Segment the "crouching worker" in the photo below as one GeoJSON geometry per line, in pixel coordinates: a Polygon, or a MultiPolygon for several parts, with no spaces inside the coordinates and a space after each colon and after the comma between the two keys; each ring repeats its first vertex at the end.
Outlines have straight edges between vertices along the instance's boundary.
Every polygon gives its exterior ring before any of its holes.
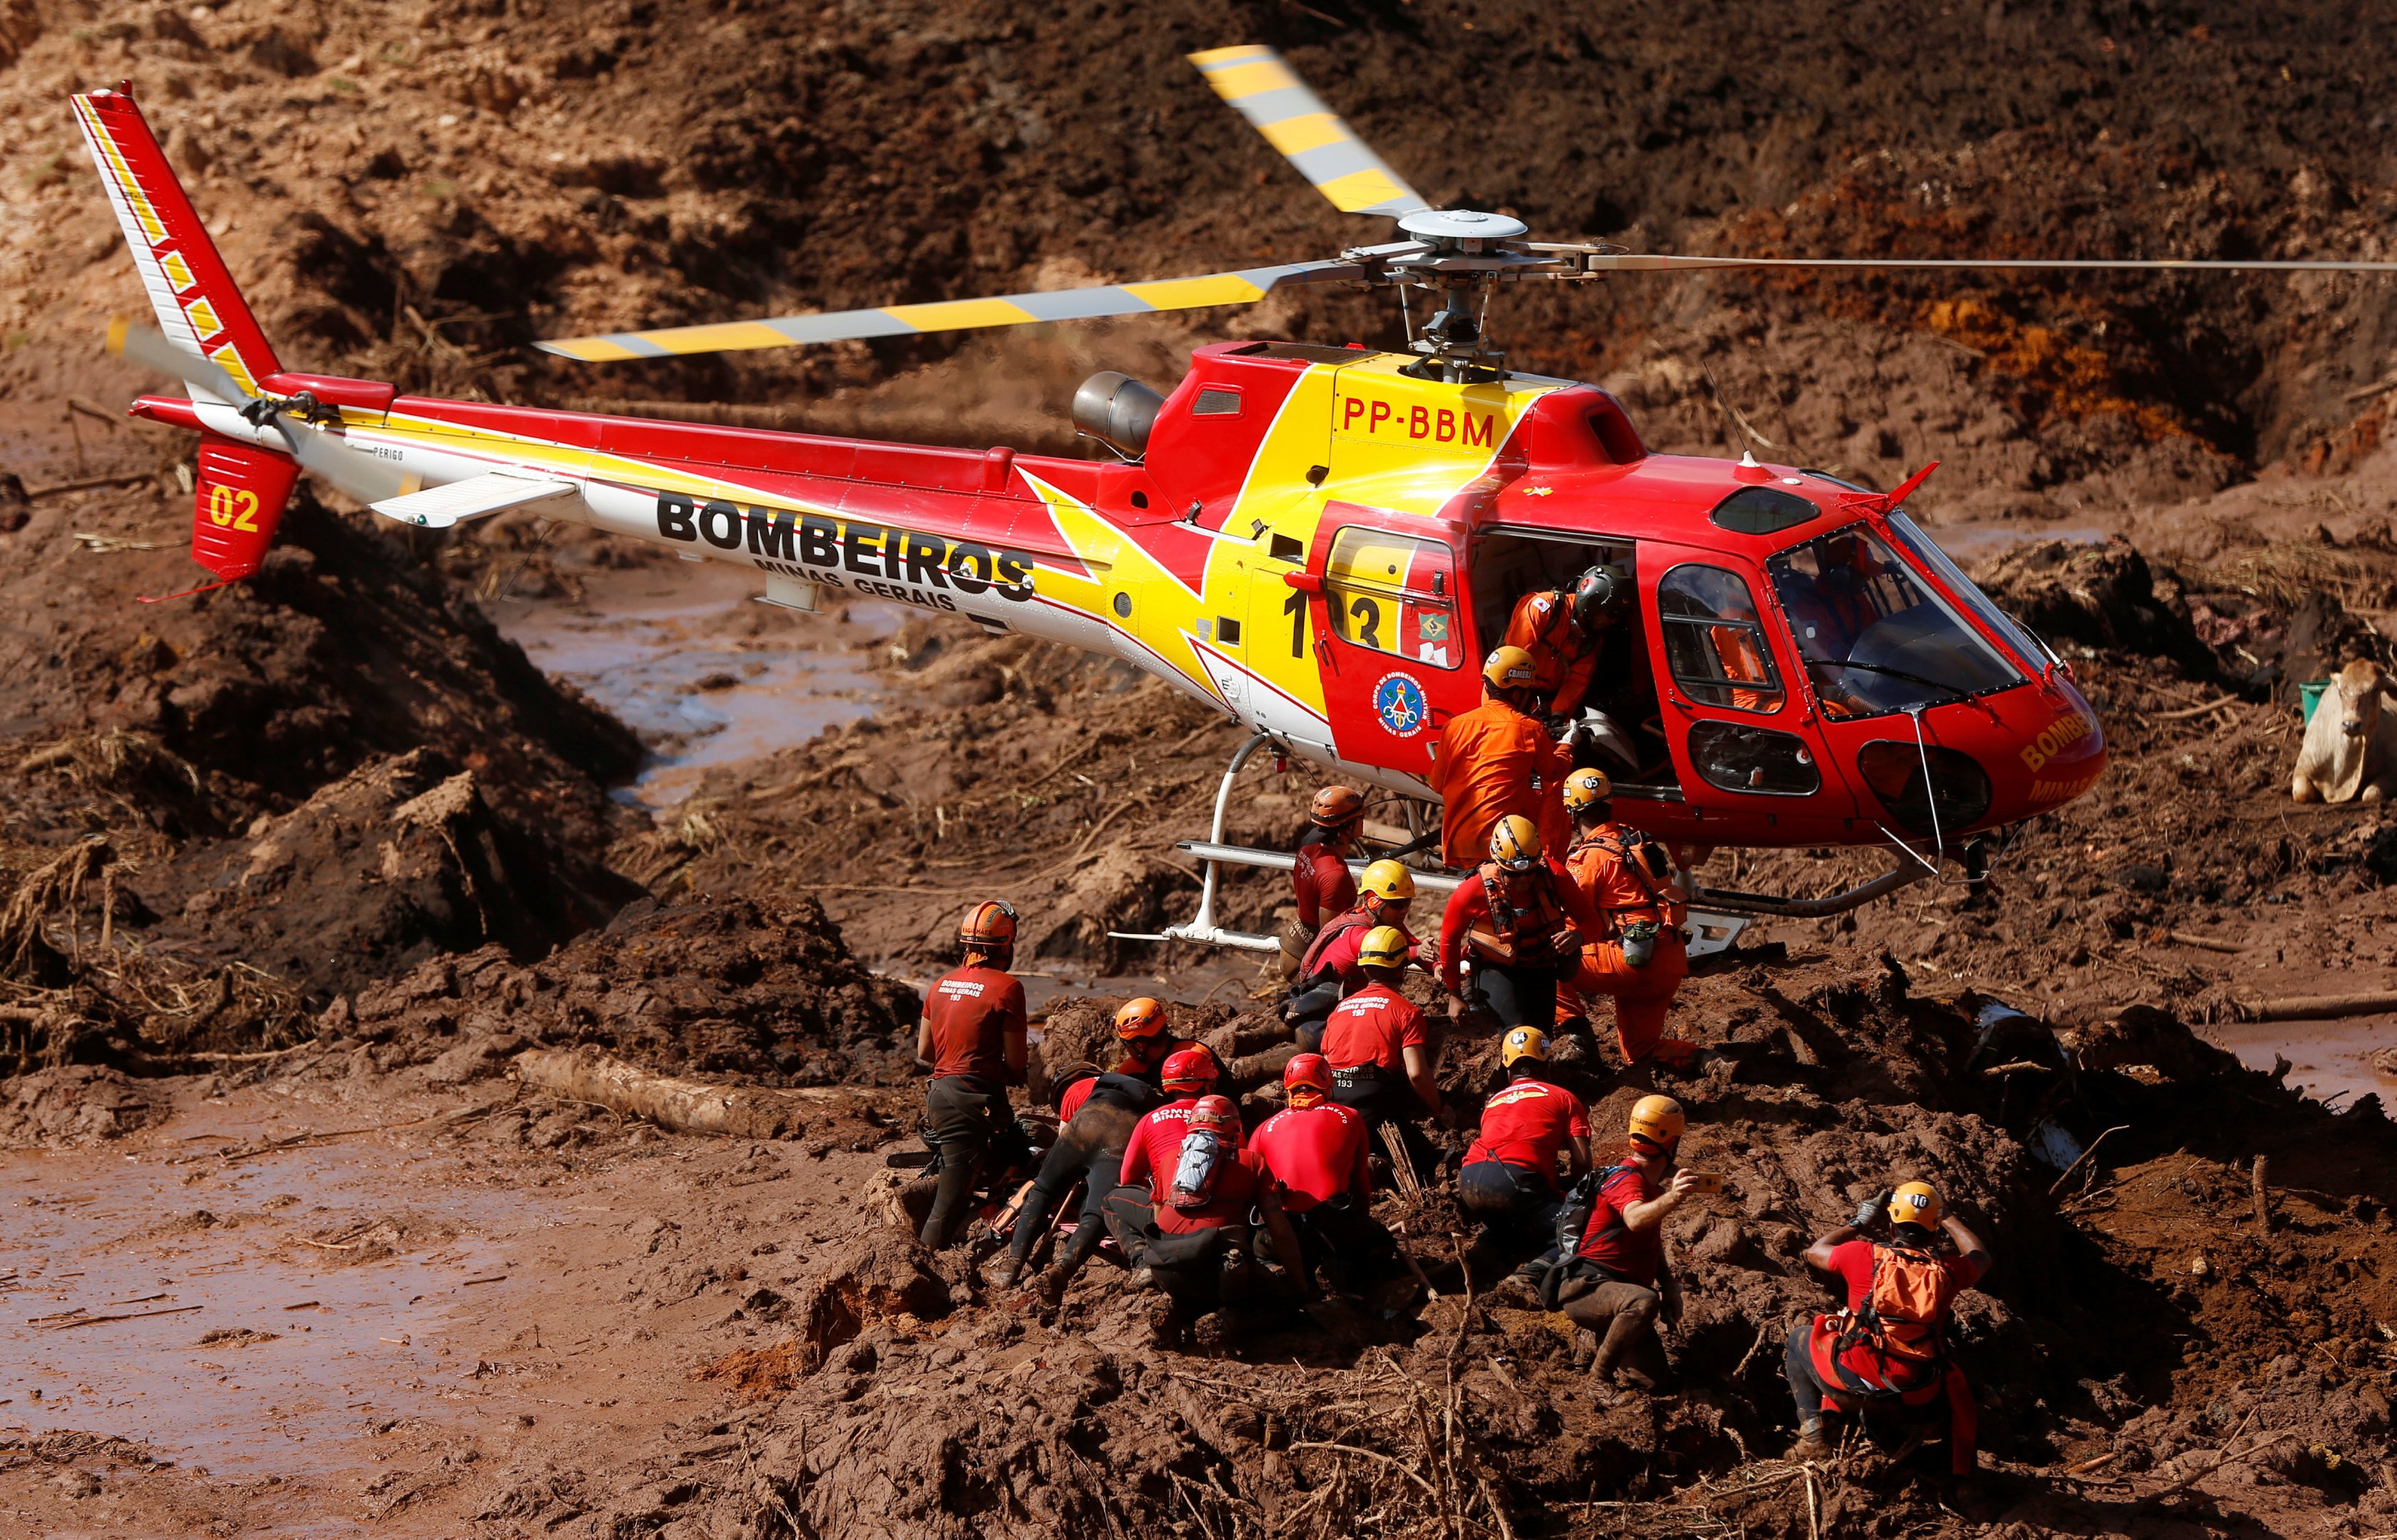
{"type": "Polygon", "coordinates": [[[1457,1177],[1460,1208],[1485,1225],[1491,1237],[1519,1252],[1527,1244],[1540,1252],[1533,1264],[1555,1262],[1561,1247],[1557,1227],[1566,1209],[1559,1181],[1558,1156],[1565,1155],[1567,1175],[1577,1179],[1591,1168],[1587,1111],[1577,1095],[1545,1079],[1548,1037],[1536,1027],[1519,1027],[1508,1031],[1502,1043],[1502,1063],[1509,1083],[1485,1100],[1478,1137],[1468,1148],[1457,1177]]]}
{"type": "Polygon", "coordinates": [[[1437,1081],[1439,1044],[1423,1012],[1404,997],[1399,988],[1410,954],[1405,935],[1395,927],[1378,927],[1366,936],[1359,957],[1366,986],[1334,1007],[1322,1037],[1322,1054],[1332,1070],[1331,1100],[1361,1113],[1368,1128],[1377,1135],[1384,1124],[1397,1125],[1418,1178],[1427,1175],[1438,1157],[1418,1125],[1421,1119],[1439,1116],[1442,1103],[1437,1081]]]}
{"type": "MultiPolygon", "coordinates": [[[[1250,1147],[1264,1161],[1302,1251],[1292,1269],[1311,1281],[1321,1268],[1336,1289],[1348,1294],[1374,1293],[1376,1308],[1388,1306],[1385,1285],[1402,1279],[1411,1295],[1413,1282],[1399,1259],[1396,1239],[1372,1215],[1368,1122],[1359,1111],[1332,1101],[1332,1071],[1322,1055],[1302,1054],[1291,1058],[1284,1070],[1285,1109],[1268,1118],[1254,1134],[1250,1147]]],[[[1290,1260],[1276,1252],[1276,1262],[1290,1260]]]]}
{"type": "Polygon", "coordinates": [[[1337,1002],[1363,988],[1366,982],[1359,959],[1366,936],[1384,926],[1403,930],[1415,889],[1412,873],[1398,861],[1386,859],[1371,863],[1362,873],[1355,906],[1327,921],[1306,950],[1298,969],[1298,980],[1283,1009],[1284,1019],[1292,1024],[1295,1040],[1303,1052],[1320,1053],[1325,1022],[1337,1002]]]}
{"type": "Polygon", "coordinates": [[[963,964],[937,980],[926,992],[915,1055],[933,1070],[927,1096],[928,1137],[938,1158],[935,1195],[918,1239],[937,1250],[963,1230],[969,1215],[969,1194],[995,1156],[1003,1162],[1030,1153],[1015,1125],[1006,1088],[1024,1083],[1027,1058],[1027,1017],[1023,985],[1010,975],[1018,923],[1014,909],[1003,901],[983,901],[969,912],[958,932],[963,964]]]}
{"type": "Polygon", "coordinates": [[[1554,1025],[1558,985],[1577,970],[1584,942],[1600,932],[1598,917],[1564,867],[1545,854],[1541,838],[1531,819],[1513,815],[1500,819],[1489,837],[1488,858],[1451,894],[1443,915],[1437,954],[1440,976],[1449,992],[1451,1019],[1475,1021],[1466,1030],[1495,1032],[1528,1024],[1547,1029],[1554,1025]]]}
{"type": "Polygon", "coordinates": [[[1162,1041],[1163,1014],[1152,1000],[1139,999],[1119,1009],[1115,1018],[1118,1039],[1127,1044],[1129,1057],[1114,1072],[1090,1072],[1065,1088],[1058,1101],[1061,1128],[1017,1215],[1008,1258],[992,1280],[998,1288],[1012,1287],[1019,1281],[1055,1209],[1078,1181],[1084,1184],[1084,1197],[1075,1229],[1041,1284],[1043,1297],[1051,1305],[1061,1301],[1072,1280],[1105,1235],[1103,1204],[1117,1185],[1134,1126],[1162,1097],[1139,1073],[1142,1043],[1162,1041]]]}
{"type": "MultiPolygon", "coordinates": [[[[1110,1226],[1134,1268],[1133,1284],[1160,1290],[1167,1297],[1151,1314],[1151,1327],[1156,1346],[1179,1348],[1191,1326],[1207,1314],[1260,1306],[1304,1292],[1303,1279],[1275,1279],[1256,1258],[1252,1224],[1262,1222],[1279,1257],[1302,1255],[1261,1157],[1242,1148],[1239,1110],[1228,1098],[1210,1094],[1196,1100],[1180,1120],[1178,1138],[1169,1123],[1145,1122],[1126,1157],[1118,1188],[1106,1202],[1110,1226]]],[[[1238,1334],[1227,1313],[1225,1335],[1238,1334]]]]}
{"type": "Polygon", "coordinates": [[[1682,1297],[1667,1255],[1663,1230],[1665,1220],[1703,1183],[1695,1174],[1675,1168],[1685,1115],[1670,1096],[1641,1097],[1631,1111],[1625,1162],[1596,1173],[1576,1190],[1592,1189],[1588,1215],[1573,1261],[1549,1270],[1543,1283],[1544,1301],[1597,1334],[1600,1342],[1591,1370],[1591,1394],[1601,1406],[1618,1405],[1627,1397],[1616,1381],[1617,1371],[1627,1372],[1643,1389],[1654,1392],[1667,1386],[1671,1374],[1654,1325],[1659,1317],[1669,1326],[1681,1320],[1682,1297]]]}
{"type": "Polygon", "coordinates": [[[1662,1037],[1667,1016],[1688,972],[1685,897],[1670,880],[1670,864],[1663,845],[1614,821],[1611,780],[1600,769],[1586,768],[1573,771],[1564,783],[1563,801],[1574,823],[1574,837],[1564,866],[1598,917],[1598,934],[1585,936],[1578,969],[1560,987],[1556,1013],[1560,1023],[1584,1016],[1595,996],[1612,996],[1618,1043],[1627,1065],[1654,1056],[1668,1064],[1684,1064],[1694,1050],[1693,1043],[1662,1037]]]}
{"type": "Polygon", "coordinates": [[[1335,784],[1319,789],[1310,803],[1307,827],[1295,850],[1292,875],[1295,915],[1279,935],[1281,975],[1285,980],[1297,980],[1304,959],[1324,923],[1355,907],[1358,890],[1345,862],[1363,821],[1363,800],[1358,790],[1335,784]]]}
{"type": "Polygon", "coordinates": [[[1938,1192],[1926,1183],[1909,1182],[1860,1206],[1853,1222],[1820,1238],[1803,1254],[1808,1265],[1845,1281],[1848,1308],[1791,1329],[1784,1363],[1801,1423],[1793,1456],[1801,1460],[1828,1454],[1832,1441],[1826,1429],[1826,1415],[1894,1405],[1923,1409],[1944,1397],[1948,1410],[1950,1472],[1962,1478],[1975,1472],[1977,1422],[1971,1387],[1949,1355],[1946,1333],[1955,1296],[1985,1278],[1992,1260],[1977,1237],[1956,1217],[1945,1215],[1938,1192]],[[1886,1215],[1892,1240],[1875,1241],[1864,1233],[1886,1215]],[[1943,1255],[1937,1245],[1943,1232],[1954,1249],[1943,1255]]]}

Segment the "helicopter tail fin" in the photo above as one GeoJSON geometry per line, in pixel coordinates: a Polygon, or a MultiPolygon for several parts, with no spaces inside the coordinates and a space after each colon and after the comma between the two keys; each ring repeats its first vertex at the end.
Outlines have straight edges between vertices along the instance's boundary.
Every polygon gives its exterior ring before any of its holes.
{"type": "Polygon", "coordinates": [[[217,365],[246,395],[260,394],[260,382],[282,368],[130,92],[129,83],[73,97],[74,113],[168,346],[217,365]]]}

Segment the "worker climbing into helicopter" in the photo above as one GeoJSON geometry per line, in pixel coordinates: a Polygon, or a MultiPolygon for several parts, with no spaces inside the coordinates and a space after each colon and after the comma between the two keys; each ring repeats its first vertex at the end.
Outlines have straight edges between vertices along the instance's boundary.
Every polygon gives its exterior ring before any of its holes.
{"type": "Polygon", "coordinates": [[[1533,1025],[1545,1030],[1554,1024],[1558,985],[1579,970],[1585,942],[1602,934],[1600,922],[1588,898],[1561,864],[1545,853],[1542,837],[1530,818],[1513,814],[1500,819],[1487,836],[1487,858],[1452,894],[1443,915],[1438,951],[1438,971],[1448,993],[1451,1019],[1474,1020],[1477,1033],[1533,1025]]]}
{"type": "Polygon", "coordinates": [[[1363,798],[1355,789],[1340,785],[1328,785],[1318,791],[1310,803],[1307,827],[1295,850],[1292,876],[1296,915],[1279,933],[1282,976],[1287,980],[1298,979],[1302,963],[1325,922],[1354,908],[1358,891],[1345,860],[1355,843],[1363,817],[1363,798]]]}
{"type": "Polygon", "coordinates": [[[1481,858],[1495,825],[1511,815],[1526,816],[1558,850],[1570,841],[1560,792],[1563,778],[1572,767],[1572,750],[1553,739],[1536,715],[1545,700],[1534,658],[1521,647],[1509,644],[1493,649],[1482,665],[1483,704],[1449,720],[1435,749],[1428,780],[1443,802],[1441,859],[1452,868],[1463,868],[1481,858]]]}
{"type": "Polygon", "coordinates": [[[915,1055],[932,1069],[926,1102],[928,1137],[938,1158],[937,1187],[919,1237],[928,1247],[942,1248],[964,1227],[968,1194],[995,1160],[999,1170],[1031,1153],[1012,1117],[1007,1087],[1024,1083],[1027,1058],[1027,1018],[1024,986],[1011,975],[1017,932],[1017,912],[1003,900],[984,900],[970,910],[957,931],[962,964],[936,980],[925,992],[915,1055]]]}
{"type": "Polygon", "coordinates": [[[1600,564],[1586,570],[1570,588],[1529,591],[1517,602],[1504,636],[1504,644],[1522,649],[1533,660],[1535,683],[1549,718],[1571,720],[1577,715],[1586,699],[1605,640],[1616,623],[1616,607],[1627,586],[1618,569],[1600,564]]]}
{"type": "Polygon", "coordinates": [[[1663,1024],[1687,972],[1686,896],[1678,885],[1664,844],[1613,820],[1612,782],[1602,770],[1583,767],[1566,777],[1562,798],[1575,823],[1575,836],[1563,863],[1598,918],[1599,930],[1585,936],[1577,970],[1559,988],[1555,1018],[1560,1027],[1585,1019],[1592,995],[1613,997],[1618,1044],[1627,1066],[1654,1057],[1676,1064],[1687,1061],[1694,1044],[1662,1038],[1663,1024]]]}
{"type": "Polygon", "coordinates": [[[1354,906],[1327,922],[1315,937],[1300,965],[1298,980],[1282,1011],[1303,1052],[1319,1052],[1324,1024],[1333,1007],[1367,983],[1359,957],[1369,933],[1384,926],[1398,929],[1410,947],[1417,945],[1404,928],[1415,890],[1413,875],[1400,862],[1386,858],[1370,864],[1360,876],[1354,906]]]}

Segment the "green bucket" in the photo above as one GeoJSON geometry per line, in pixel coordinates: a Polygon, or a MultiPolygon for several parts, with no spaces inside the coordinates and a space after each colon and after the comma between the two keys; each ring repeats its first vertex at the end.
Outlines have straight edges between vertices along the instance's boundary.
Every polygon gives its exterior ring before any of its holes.
{"type": "Polygon", "coordinates": [[[2323,696],[2334,682],[2326,678],[2320,680],[2301,682],[2298,685],[2303,719],[2309,724],[2323,696]]]}

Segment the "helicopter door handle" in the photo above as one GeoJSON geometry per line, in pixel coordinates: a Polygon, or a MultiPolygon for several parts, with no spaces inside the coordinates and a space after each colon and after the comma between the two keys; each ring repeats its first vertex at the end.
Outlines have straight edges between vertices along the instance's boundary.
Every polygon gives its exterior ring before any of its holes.
{"type": "Polygon", "coordinates": [[[1288,587],[1311,595],[1320,595],[1324,591],[1323,578],[1317,574],[1302,571],[1292,571],[1283,574],[1283,579],[1288,587]]]}
{"type": "Polygon", "coordinates": [[[1334,656],[1326,640],[1319,635],[1314,644],[1314,648],[1321,664],[1336,675],[1339,670],[1334,656]]]}

